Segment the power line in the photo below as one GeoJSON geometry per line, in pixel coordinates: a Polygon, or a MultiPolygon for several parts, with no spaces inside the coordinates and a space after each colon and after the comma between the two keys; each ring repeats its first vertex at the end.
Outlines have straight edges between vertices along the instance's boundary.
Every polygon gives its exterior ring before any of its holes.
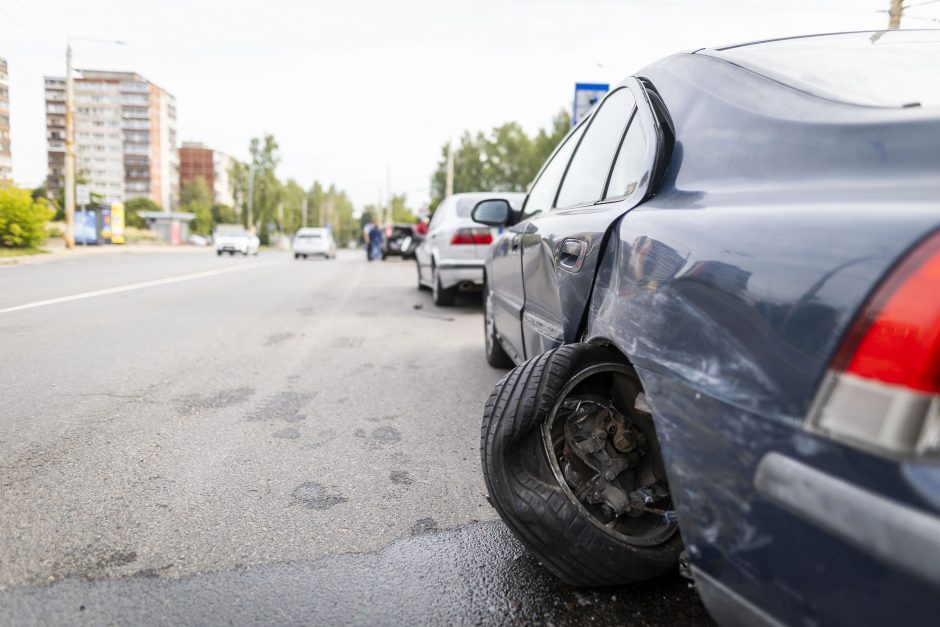
{"type": "Polygon", "coordinates": [[[53,29],[42,19],[25,4],[20,0],[15,1],[28,13],[32,16],[34,20],[42,26],[45,30],[64,43],[67,43],[67,39],[63,37],[53,29]]]}
{"type": "Polygon", "coordinates": [[[940,18],[929,18],[917,16],[910,15],[906,15],[904,19],[911,19],[924,21],[935,22],[940,22],[940,18]]]}
{"type": "Polygon", "coordinates": [[[18,26],[25,32],[37,40],[43,47],[47,51],[55,58],[58,60],[60,59],[60,54],[55,52],[42,37],[39,36],[19,21],[4,9],[0,6],[0,12],[7,16],[12,22],[18,26]]]}

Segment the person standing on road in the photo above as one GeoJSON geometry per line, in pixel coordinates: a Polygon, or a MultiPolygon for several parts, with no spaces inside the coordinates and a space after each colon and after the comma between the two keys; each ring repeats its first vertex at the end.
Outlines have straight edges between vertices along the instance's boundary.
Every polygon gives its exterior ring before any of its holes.
{"type": "Polygon", "coordinates": [[[368,237],[369,241],[369,262],[377,258],[381,258],[381,246],[383,239],[382,230],[372,220],[368,237]]]}
{"type": "Polygon", "coordinates": [[[363,242],[365,251],[367,256],[367,260],[371,261],[371,247],[370,234],[373,227],[373,221],[370,221],[365,224],[363,228],[363,242]]]}
{"type": "Polygon", "coordinates": [[[418,236],[423,237],[427,235],[428,231],[427,218],[421,218],[418,222],[415,227],[415,232],[418,236]]]}

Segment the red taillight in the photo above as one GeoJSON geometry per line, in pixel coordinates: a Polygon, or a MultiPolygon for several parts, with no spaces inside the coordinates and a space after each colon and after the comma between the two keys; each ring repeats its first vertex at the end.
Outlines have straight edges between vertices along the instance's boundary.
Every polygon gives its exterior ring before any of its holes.
{"type": "Polygon", "coordinates": [[[940,393],[940,232],[921,244],[889,275],[866,305],[843,344],[836,363],[846,371],[860,377],[924,392],[940,393]]]}
{"type": "Polygon", "coordinates": [[[940,459],[940,231],[921,243],[892,270],[865,305],[838,350],[807,420],[807,427],[834,439],[893,456],[940,459]]]}
{"type": "Polygon", "coordinates": [[[451,240],[451,245],[488,245],[492,243],[492,236],[489,230],[485,228],[461,228],[456,231],[451,240]]]}

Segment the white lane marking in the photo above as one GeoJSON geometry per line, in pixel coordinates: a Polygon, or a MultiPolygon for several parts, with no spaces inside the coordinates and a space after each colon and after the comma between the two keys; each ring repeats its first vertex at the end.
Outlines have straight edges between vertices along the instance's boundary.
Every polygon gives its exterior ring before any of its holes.
{"type": "Polygon", "coordinates": [[[243,270],[259,268],[284,263],[283,259],[264,263],[257,263],[198,272],[120,286],[34,302],[2,309],[0,309],[0,314],[10,313],[23,310],[63,303],[84,299],[164,285],[224,274],[243,270]]]}

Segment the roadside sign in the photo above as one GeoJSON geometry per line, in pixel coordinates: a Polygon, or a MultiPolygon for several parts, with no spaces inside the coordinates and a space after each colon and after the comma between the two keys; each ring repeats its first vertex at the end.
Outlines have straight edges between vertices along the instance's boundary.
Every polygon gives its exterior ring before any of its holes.
{"type": "Polygon", "coordinates": [[[99,233],[102,243],[111,243],[111,238],[112,234],[111,229],[111,212],[110,207],[104,206],[100,206],[100,216],[99,233]]]}
{"type": "Polygon", "coordinates": [[[80,211],[75,213],[74,234],[75,244],[90,245],[98,244],[98,230],[97,226],[98,216],[98,211],[94,209],[80,211]]]}
{"type": "Polygon", "coordinates": [[[125,225],[125,212],[123,203],[117,202],[111,204],[111,244],[123,244],[125,241],[124,233],[125,225]]]}
{"type": "Polygon", "coordinates": [[[591,83],[576,83],[575,90],[572,114],[572,125],[574,126],[588,115],[593,108],[603,97],[609,90],[609,84],[591,83]]]}
{"type": "Polygon", "coordinates": [[[87,185],[80,184],[76,186],[76,203],[79,205],[86,205],[90,204],[90,187],[87,185]]]}

